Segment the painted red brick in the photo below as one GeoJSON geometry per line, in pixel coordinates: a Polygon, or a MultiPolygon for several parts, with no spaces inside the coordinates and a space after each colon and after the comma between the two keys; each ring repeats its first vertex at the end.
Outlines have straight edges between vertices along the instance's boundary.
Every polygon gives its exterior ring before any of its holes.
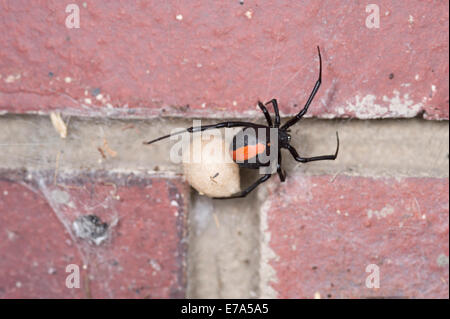
{"type": "Polygon", "coordinates": [[[79,289],[67,289],[65,285],[66,276],[65,269],[68,264],[75,264],[82,265],[82,259],[75,246],[70,241],[70,237],[53,212],[43,197],[31,191],[19,183],[13,183],[6,181],[0,181],[0,298],[83,298],[83,291],[79,289]]]}
{"type": "Polygon", "coordinates": [[[111,180],[83,177],[64,182],[60,186],[35,187],[39,192],[33,192],[25,184],[3,180],[0,184],[0,298],[181,298],[185,296],[186,220],[185,185],[178,179],[147,178],[143,179],[130,176],[111,180]],[[111,225],[108,238],[98,246],[76,236],[72,228],[73,222],[79,215],[94,214],[111,225]],[[68,264],[78,264],[81,270],[81,289],[68,289],[65,284],[67,274],[65,270],[68,264]]]}
{"type": "Polygon", "coordinates": [[[62,109],[66,112],[92,116],[102,114],[117,116],[158,116],[162,115],[219,117],[224,116],[248,116],[254,114],[256,101],[278,98],[283,115],[297,113],[306,100],[317,78],[318,66],[316,46],[320,45],[324,59],[323,85],[310,112],[312,116],[369,118],[392,117],[413,117],[423,112],[428,119],[449,119],[449,43],[449,1],[377,1],[380,11],[380,29],[366,28],[366,2],[306,1],[265,1],[245,0],[242,6],[239,1],[153,1],[149,2],[77,1],[81,16],[79,29],[65,28],[67,2],[54,0],[41,1],[7,0],[0,3],[0,101],[0,112],[22,113],[62,109]]]}
{"type": "Polygon", "coordinates": [[[313,298],[317,292],[323,298],[361,298],[366,297],[449,298],[449,178],[372,178],[339,176],[333,180],[333,176],[320,176],[314,177],[296,176],[288,179],[286,184],[281,184],[269,199],[268,224],[271,239],[269,245],[278,257],[269,262],[276,272],[277,281],[271,284],[281,298],[313,298]],[[380,288],[366,288],[366,267],[370,264],[378,264],[380,272],[380,288]]]}

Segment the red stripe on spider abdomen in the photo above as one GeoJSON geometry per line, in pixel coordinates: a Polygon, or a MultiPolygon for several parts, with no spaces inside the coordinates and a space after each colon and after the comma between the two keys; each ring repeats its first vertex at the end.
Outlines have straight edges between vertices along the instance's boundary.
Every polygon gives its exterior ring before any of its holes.
{"type": "Polygon", "coordinates": [[[232,151],[232,156],[234,161],[241,162],[247,161],[248,160],[264,152],[267,146],[261,143],[258,143],[254,145],[247,145],[240,147],[235,150],[232,151]]]}

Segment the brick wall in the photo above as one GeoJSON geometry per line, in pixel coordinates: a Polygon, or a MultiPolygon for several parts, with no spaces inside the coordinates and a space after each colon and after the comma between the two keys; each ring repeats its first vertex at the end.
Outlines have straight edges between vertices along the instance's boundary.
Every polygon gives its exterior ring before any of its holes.
{"type": "Polygon", "coordinates": [[[29,297],[85,298],[254,297],[305,298],[411,297],[448,298],[449,219],[448,150],[449,82],[448,3],[380,1],[369,7],[363,1],[340,4],[334,1],[231,1],[220,3],[200,1],[155,1],[131,3],[112,1],[11,1],[0,2],[0,64],[0,290],[0,298],[29,297]],[[263,120],[255,102],[278,98],[283,121],[300,111],[318,76],[317,44],[321,48],[323,63],[323,83],[304,122],[292,129],[294,144],[305,155],[328,153],[334,149],[334,130],[341,132],[341,151],[337,162],[297,165],[286,152],[284,161],[289,179],[281,184],[276,176],[247,198],[222,202],[199,198],[184,181],[179,165],[169,162],[170,141],[147,148],[141,142],[168,132],[171,128],[188,126],[195,117],[210,121],[218,118],[263,120]],[[66,288],[67,264],[80,266],[81,288],[66,288]],[[96,231],[84,237],[74,225],[92,214],[100,218],[87,224],[96,231]],[[63,139],[49,119],[52,112],[61,113],[68,135],[63,139]],[[367,288],[366,279],[379,271],[380,288],[367,288]],[[76,19],[71,2],[79,9],[79,28],[71,28],[76,19]],[[379,21],[370,18],[379,12],[379,21]]]}

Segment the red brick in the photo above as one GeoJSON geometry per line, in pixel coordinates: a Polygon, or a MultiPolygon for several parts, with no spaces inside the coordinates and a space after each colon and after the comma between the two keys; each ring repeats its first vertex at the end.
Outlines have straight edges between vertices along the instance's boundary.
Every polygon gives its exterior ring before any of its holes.
{"type": "Polygon", "coordinates": [[[268,200],[270,204],[267,220],[270,239],[269,246],[278,257],[269,262],[276,272],[277,281],[271,284],[280,298],[313,298],[317,291],[322,298],[353,298],[368,297],[449,298],[449,268],[448,264],[449,248],[449,178],[372,178],[339,176],[335,179],[331,176],[308,177],[304,176],[291,176],[285,184],[281,184],[268,200]],[[366,289],[366,266],[374,263],[380,268],[380,289],[366,289]]]}
{"type": "Polygon", "coordinates": [[[66,29],[65,24],[67,2],[52,0],[38,1],[11,0],[0,3],[0,28],[7,31],[0,33],[0,111],[22,113],[62,109],[66,112],[85,115],[148,116],[168,115],[183,116],[247,116],[253,114],[257,100],[280,99],[282,114],[295,114],[304,103],[317,78],[318,66],[316,44],[321,46],[324,61],[323,84],[310,111],[311,115],[323,117],[349,117],[368,118],[391,117],[412,117],[424,110],[426,119],[449,119],[448,1],[377,1],[381,16],[379,29],[369,29],[365,26],[366,2],[339,3],[334,1],[317,2],[281,1],[270,0],[263,3],[247,0],[241,6],[238,1],[208,2],[197,0],[186,2],[175,1],[128,4],[111,1],[86,1],[86,8],[80,4],[81,29],[66,29]],[[108,100],[98,102],[92,94],[99,92],[108,100]],[[64,81],[66,77],[73,79],[69,84],[64,81]],[[182,15],[182,20],[177,20],[176,15],[182,15]]]}
{"type": "Polygon", "coordinates": [[[58,186],[41,187],[39,192],[34,192],[22,184],[4,180],[0,182],[0,290],[0,298],[162,298],[185,297],[186,219],[185,185],[178,179],[147,178],[143,179],[132,176],[106,180],[83,177],[67,181],[58,186]],[[93,214],[111,225],[108,238],[98,246],[76,236],[71,225],[78,216],[93,214]],[[81,270],[81,289],[68,289],[65,285],[66,275],[65,269],[68,264],[78,264],[81,270]],[[114,226],[113,221],[117,217],[118,223],[114,226]],[[83,270],[83,265],[88,265],[87,270],[83,270]]]}
{"type": "Polygon", "coordinates": [[[69,264],[82,264],[81,257],[74,245],[70,243],[70,237],[53,212],[46,201],[42,196],[31,191],[19,183],[13,183],[1,180],[0,188],[0,298],[73,298],[79,298],[83,296],[83,291],[79,289],[67,289],[65,285],[65,267],[69,264]]]}

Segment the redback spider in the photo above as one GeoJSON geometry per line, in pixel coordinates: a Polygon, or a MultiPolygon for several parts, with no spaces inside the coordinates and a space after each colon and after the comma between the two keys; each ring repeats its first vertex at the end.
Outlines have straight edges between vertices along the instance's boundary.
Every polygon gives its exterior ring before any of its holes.
{"type": "MultiPolygon", "coordinates": [[[[307,112],[309,107],[321,84],[322,68],[322,61],[319,47],[317,47],[319,58],[319,77],[303,109],[295,116],[280,126],[280,118],[277,100],[273,99],[265,104],[272,104],[275,115],[274,124],[265,105],[258,101],[258,105],[265,117],[268,125],[262,125],[249,122],[232,121],[203,126],[190,127],[182,131],[176,133],[163,136],[148,142],[144,142],[144,144],[150,144],[169,137],[187,132],[191,133],[213,129],[239,127],[244,127],[233,137],[233,141],[229,148],[233,156],[233,160],[241,167],[255,169],[265,166],[269,166],[270,163],[264,163],[259,160],[259,155],[265,151],[267,155],[270,151],[270,129],[275,129],[278,137],[278,151],[277,172],[281,181],[285,181],[286,175],[281,166],[282,159],[280,150],[283,148],[289,151],[296,161],[304,163],[313,161],[328,160],[336,160],[339,149],[339,137],[336,131],[337,145],[336,152],[332,155],[326,155],[310,157],[301,157],[297,152],[295,148],[289,144],[291,137],[288,133],[290,127],[298,122],[307,112]],[[258,135],[258,129],[265,129],[265,134],[258,135]]],[[[268,172],[244,190],[228,197],[214,197],[218,199],[225,199],[245,197],[260,184],[268,180],[273,174],[268,172]]]]}

